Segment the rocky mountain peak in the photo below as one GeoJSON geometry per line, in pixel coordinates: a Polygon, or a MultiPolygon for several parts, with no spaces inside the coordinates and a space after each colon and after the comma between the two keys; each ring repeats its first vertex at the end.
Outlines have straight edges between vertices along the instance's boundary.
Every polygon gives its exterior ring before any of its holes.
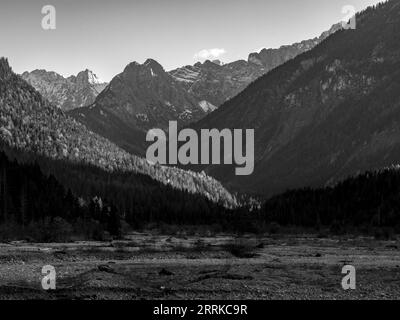
{"type": "Polygon", "coordinates": [[[218,60],[212,60],[211,62],[218,65],[222,66],[223,64],[223,62],[217,59],[218,60]]]}
{"type": "Polygon", "coordinates": [[[44,79],[48,82],[61,82],[65,80],[65,78],[59,74],[55,72],[51,71],[47,71],[43,69],[37,69],[33,71],[29,73],[30,72],[24,72],[22,75],[22,77],[26,80],[28,80],[24,78],[28,78],[32,77],[44,79]]]}
{"type": "Polygon", "coordinates": [[[146,60],[144,64],[146,66],[153,69],[156,72],[165,72],[164,68],[155,60],[150,58],[146,60]]]}
{"type": "Polygon", "coordinates": [[[63,110],[67,111],[92,104],[99,93],[106,87],[107,83],[101,83],[95,74],[87,69],[78,73],[78,75],[65,78],[61,75],[55,72],[43,70],[35,70],[31,72],[25,72],[20,76],[38,91],[49,101],[63,110]]]}
{"type": "Polygon", "coordinates": [[[135,61],[128,64],[123,71],[123,72],[116,76],[111,82],[112,85],[116,85],[116,82],[122,81],[129,85],[127,86],[135,86],[134,83],[147,83],[151,82],[156,79],[159,81],[170,81],[170,76],[164,69],[156,60],[152,59],[148,59],[142,64],[135,61]]]}
{"type": "Polygon", "coordinates": [[[130,63],[124,68],[124,69],[123,73],[127,73],[136,72],[139,68],[141,66],[138,62],[134,61],[130,63]]]}
{"type": "Polygon", "coordinates": [[[213,68],[222,66],[222,64],[219,60],[209,61],[211,60],[207,60],[203,63],[203,67],[209,68],[213,68]]]}
{"type": "Polygon", "coordinates": [[[87,69],[86,70],[79,72],[75,79],[76,84],[81,86],[90,85],[96,85],[101,84],[101,82],[96,75],[91,70],[87,69]]]}

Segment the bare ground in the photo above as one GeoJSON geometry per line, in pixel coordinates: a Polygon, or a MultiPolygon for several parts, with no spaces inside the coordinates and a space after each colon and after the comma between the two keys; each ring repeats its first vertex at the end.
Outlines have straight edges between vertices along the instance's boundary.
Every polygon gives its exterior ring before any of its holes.
{"type": "Polygon", "coordinates": [[[141,233],[133,233],[123,241],[103,242],[80,242],[57,244],[34,244],[23,242],[0,244],[0,299],[279,299],[400,299],[400,241],[378,241],[367,238],[347,239],[343,238],[321,239],[314,237],[263,237],[255,238],[251,236],[236,239],[228,235],[208,237],[175,237],[141,233]],[[348,263],[356,268],[357,290],[346,291],[342,289],[342,267],[348,263]],[[56,290],[46,292],[41,286],[43,265],[53,265],[57,271],[56,290]]]}

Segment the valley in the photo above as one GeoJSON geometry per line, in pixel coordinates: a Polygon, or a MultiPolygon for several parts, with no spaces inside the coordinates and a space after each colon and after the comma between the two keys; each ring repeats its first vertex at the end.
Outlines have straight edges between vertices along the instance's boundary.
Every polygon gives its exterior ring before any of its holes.
{"type": "Polygon", "coordinates": [[[87,300],[106,299],[216,299],[226,300],[247,299],[306,299],[337,299],[341,300],[354,299],[397,299],[400,294],[400,266],[399,241],[379,241],[364,237],[334,237],[327,239],[314,236],[255,236],[250,234],[237,238],[230,234],[188,235],[165,235],[152,231],[128,234],[124,240],[105,242],[82,242],[37,244],[24,242],[13,242],[0,244],[0,299],[83,299],[87,300]],[[41,270],[44,265],[53,265],[56,270],[56,291],[46,291],[41,288],[41,270]],[[341,270],[346,263],[356,267],[356,290],[343,291],[341,284],[342,277],[341,270]]]}
{"type": "MultiPolygon", "coordinates": [[[[332,1],[310,3],[261,1],[227,4],[187,1],[113,2],[88,6],[72,1],[54,6],[53,28],[30,24],[40,12],[38,3],[30,0],[28,5],[1,4],[0,20],[4,50],[0,56],[0,300],[369,300],[397,300],[400,293],[400,0],[361,5],[361,12],[353,6],[335,7],[332,1]],[[27,14],[16,29],[8,30],[17,9],[27,14]],[[340,9],[352,13],[337,24],[340,9]],[[349,18],[353,27],[344,27],[349,18]],[[104,81],[88,68],[96,70],[104,81]]],[[[187,309],[164,309],[160,301],[158,312],[185,314],[187,309]]]]}

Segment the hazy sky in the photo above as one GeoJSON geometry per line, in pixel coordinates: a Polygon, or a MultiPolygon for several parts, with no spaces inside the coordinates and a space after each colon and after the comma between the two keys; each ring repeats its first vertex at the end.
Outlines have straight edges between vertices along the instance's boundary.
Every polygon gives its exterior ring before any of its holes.
{"type": "Polygon", "coordinates": [[[14,70],[19,73],[36,69],[45,69],[55,71],[65,76],[69,76],[87,68],[92,70],[103,80],[108,81],[115,75],[121,72],[128,63],[134,61],[142,63],[148,58],[157,59],[167,70],[188,64],[193,64],[198,59],[215,56],[225,62],[241,59],[247,59],[248,54],[264,47],[273,48],[315,37],[343,18],[342,7],[346,5],[353,5],[358,11],[382,1],[374,0],[197,0],[34,0],[0,0],[0,56],[7,56],[14,70]],[[43,30],[41,24],[44,16],[41,11],[44,5],[53,5],[56,9],[56,30],[43,30]]]}

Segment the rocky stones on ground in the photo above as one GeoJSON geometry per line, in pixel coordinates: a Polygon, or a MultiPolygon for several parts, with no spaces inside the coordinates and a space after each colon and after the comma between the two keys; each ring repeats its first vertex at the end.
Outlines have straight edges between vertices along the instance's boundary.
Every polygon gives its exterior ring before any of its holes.
{"type": "Polygon", "coordinates": [[[107,265],[99,265],[98,268],[99,271],[109,273],[116,273],[114,269],[111,266],[107,265]]]}
{"type": "Polygon", "coordinates": [[[168,270],[164,268],[160,270],[159,275],[162,276],[170,276],[175,274],[173,272],[168,270]]]}

